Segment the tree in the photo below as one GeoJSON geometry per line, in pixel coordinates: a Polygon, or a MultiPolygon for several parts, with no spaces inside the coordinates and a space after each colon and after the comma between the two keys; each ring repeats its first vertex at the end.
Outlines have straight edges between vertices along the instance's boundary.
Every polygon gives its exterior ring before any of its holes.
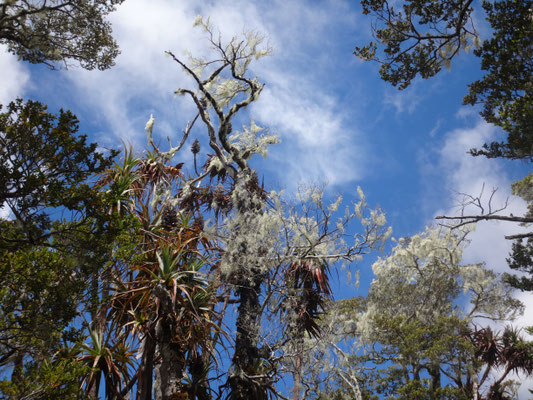
{"type": "Polygon", "coordinates": [[[511,382],[505,380],[510,372],[529,374],[530,376],[533,372],[533,342],[525,340],[521,335],[520,330],[507,326],[501,335],[497,332],[493,332],[489,327],[479,329],[476,327],[470,332],[470,339],[475,349],[475,355],[485,366],[485,370],[480,381],[480,385],[498,368],[502,371],[490,386],[486,396],[487,400],[506,399],[512,398],[505,395],[511,385],[512,386],[511,382]]]}
{"type": "MultiPolygon", "coordinates": [[[[527,210],[525,216],[501,215],[501,213],[507,206],[507,202],[499,207],[493,207],[492,200],[496,191],[497,190],[493,190],[487,202],[483,197],[483,189],[479,196],[463,195],[461,215],[455,216],[437,216],[436,219],[442,221],[443,225],[453,229],[458,228],[481,221],[493,220],[500,221],[517,223],[525,227],[529,226],[533,221],[533,194],[532,196],[533,179],[531,173],[521,180],[516,182],[511,185],[513,195],[521,197],[527,203],[527,210]],[[479,209],[479,215],[474,212],[465,213],[466,208],[479,209]]],[[[512,251],[507,261],[511,269],[523,272],[530,276],[523,276],[519,277],[515,275],[505,274],[505,279],[514,287],[524,291],[530,291],[533,289],[532,266],[533,265],[532,258],[533,232],[526,232],[506,236],[505,238],[509,240],[514,240],[512,247],[512,251]]]]}
{"type": "MultiPolygon", "coordinates": [[[[117,163],[101,177],[115,201],[109,211],[120,218],[133,219],[136,223],[125,242],[115,242],[116,252],[107,272],[98,283],[100,303],[98,311],[93,314],[92,339],[84,345],[83,360],[96,368],[83,383],[88,394],[98,394],[102,379],[108,397],[125,396],[133,391],[139,399],[168,399],[175,395],[189,393],[192,398],[208,398],[207,378],[204,373],[214,358],[213,343],[218,343],[212,336],[221,335],[214,310],[216,289],[206,279],[207,271],[213,267],[208,249],[213,247],[210,240],[202,234],[200,207],[195,205],[179,211],[175,197],[186,183],[181,168],[170,165],[172,152],[162,152],[154,144],[154,151],[141,158],[135,158],[131,152],[126,150],[122,164],[117,163]],[[141,360],[137,365],[134,359],[136,352],[141,360]],[[185,382],[188,371],[190,382],[185,382]]],[[[151,140],[152,121],[148,133],[151,140]]]]}
{"type": "Polygon", "coordinates": [[[493,37],[484,42],[479,49],[474,50],[474,54],[481,58],[481,68],[486,72],[485,76],[469,85],[469,93],[463,100],[464,104],[483,104],[481,115],[487,122],[492,123],[508,133],[507,141],[489,143],[480,150],[471,150],[472,155],[484,155],[488,157],[499,157],[532,160],[533,153],[533,27],[531,22],[533,2],[527,1],[506,0],[497,2],[482,2],[487,15],[487,19],[494,31],[493,37]]]}
{"type": "Polygon", "coordinates": [[[55,68],[59,62],[68,67],[72,61],[79,62],[83,68],[90,69],[97,68],[101,70],[110,68],[119,52],[117,44],[112,38],[110,24],[104,19],[106,15],[113,11],[116,5],[121,4],[124,0],[81,0],[73,1],[69,0],[49,1],[7,0],[0,3],[0,44],[7,44],[10,52],[31,63],[43,63],[51,68],[55,68]]]}
{"type": "Polygon", "coordinates": [[[110,164],[113,157],[117,155],[117,151],[111,151],[107,157],[96,151],[97,144],[87,144],[86,136],[77,136],[78,120],[71,112],[61,110],[57,116],[48,112],[47,107],[38,102],[30,101],[25,103],[20,99],[9,104],[5,113],[0,114],[1,147],[0,152],[0,202],[5,214],[11,214],[14,218],[11,222],[12,228],[0,234],[0,249],[17,249],[29,245],[49,244],[48,240],[52,235],[52,222],[48,208],[64,207],[72,213],[86,211],[85,218],[98,213],[98,196],[86,181],[89,177],[102,171],[110,164]],[[8,232],[16,237],[7,236],[8,232]]]}
{"type": "MultiPolygon", "coordinates": [[[[449,2],[437,2],[426,0],[408,0],[392,5],[386,0],[362,0],[363,13],[373,15],[375,22],[373,32],[379,42],[355,48],[355,54],[365,60],[373,60],[381,63],[380,74],[383,79],[404,90],[418,76],[429,78],[437,74],[444,66],[449,69],[453,58],[461,52],[474,47],[474,54],[481,59],[481,69],[486,72],[482,79],[469,84],[469,92],[463,99],[464,104],[481,104],[483,108],[480,114],[486,121],[499,127],[508,134],[506,140],[484,144],[481,149],[469,149],[472,156],[483,155],[489,158],[500,157],[531,161],[533,145],[533,27],[531,23],[533,2],[515,0],[483,1],[482,5],[492,29],[492,36],[481,43],[473,24],[472,16],[474,1],[464,0],[449,2]]],[[[455,221],[446,226],[454,227],[485,220],[495,220],[517,222],[525,225],[533,222],[530,212],[526,216],[501,215],[502,208],[492,209],[492,194],[486,207],[481,204],[481,197],[467,195],[464,206],[473,205],[479,209],[480,214],[463,214],[453,217],[439,216],[438,219],[455,221]]],[[[531,233],[508,236],[515,241],[509,262],[511,268],[531,272],[531,233]]],[[[523,196],[531,191],[531,180],[527,177],[513,185],[513,193],[522,197],[530,204],[531,200],[523,196]]],[[[509,277],[510,282],[522,289],[530,289],[530,278],[509,277]]]]}
{"type": "MultiPolygon", "coordinates": [[[[216,153],[208,164],[206,174],[227,176],[231,183],[230,197],[232,208],[227,218],[223,220],[217,233],[223,252],[221,259],[220,277],[226,289],[235,293],[237,302],[236,333],[232,365],[226,385],[231,399],[266,399],[269,392],[277,393],[273,385],[276,378],[276,352],[281,351],[280,344],[310,334],[317,334],[315,321],[323,305],[323,297],[332,295],[327,280],[330,265],[340,260],[352,261],[381,243],[390,232],[384,228],[385,218],[379,210],[374,210],[365,218],[366,202],[360,190],[361,201],[332,227],[332,220],[341,199],[328,207],[324,204],[321,191],[310,189],[301,197],[296,208],[284,209],[282,199],[274,192],[267,195],[259,185],[257,174],[251,167],[248,160],[256,153],[266,155],[267,145],[278,141],[253,122],[241,132],[234,132],[231,121],[237,112],[257,99],[263,87],[257,80],[246,76],[249,64],[254,59],[268,54],[268,49],[260,49],[262,38],[250,33],[246,40],[233,39],[226,47],[213,37],[212,26],[199,17],[196,21],[207,33],[220,61],[215,64],[207,60],[191,59],[194,69],[170,54],[197,83],[197,91],[181,89],[176,93],[190,96],[196,105],[201,119],[208,131],[210,148],[216,153]],[[346,226],[353,218],[361,218],[364,232],[355,235],[352,245],[343,244],[346,226]],[[279,336],[279,332],[271,331],[269,340],[261,339],[264,319],[286,326],[289,337],[279,336]],[[208,111],[214,114],[215,126],[208,111]],[[284,317],[279,323],[275,320],[284,317]],[[297,211],[300,206],[302,215],[297,211]]],[[[299,392],[296,381],[295,396],[299,392]]]]}
{"type": "MultiPolygon", "coordinates": [[[[348,371],[357,378],[351,382],[359,382],[360,398],[371,398],[424,399],[479,399],[488,375],[477,376],[488,361],[478,353],[479,343],[470,340],[475,321],[485,319],[496,321],[512,320],[522,309],[522,304],[509,296],[512,289],[493,272],[485,268],[483,264],[463,265],[461,261],[469,230],[448,230],[441,227],[433,227],[418,235],[400,239],[389,257],[379,259],[373,266],[375,277],[366,300],[360,301],[341,301],[330,318],[353,340],[353,348],[348,357],[342,357],[334,368],[341,390],[329,389],[342,398],[357,398],[342,376],[348,371]]],[[[498,383],[503,383],[508,373],[504,373],[498,383]]],[[[530,374],[528,366],[523,371],[530,374]]]]}
{"type": "Polygon", "coordinates": [[[86,393],[93,396],[104,389],[108,398],[119,398],[135,394],[137,399],[210,398],[263,399],[280,397],[282,389],[276,384],[283,374],[292,374],[295,382],[294,397],[299,398],[303,355],[300,344],[307,336],[319,334],[318,320],[333,295],[329,283],[329,270],[344,262],[352,262],[383,243],[390,233],[381,210],[368,210],[362,191],[358,190],[361,200],[339,214],[340,198],[328,204],[321,189],[313,188],[304,189],[290,202],[274,191],[266,192],[251,164],[254,154],[266,155],[268,146],[278,140],[252,121],[237,132],[232,126],[249,104],[258,99],[262,86],[256,78],[249,76],[249,66],[256,59],[268,54],[258,33],[251,33],[224,44],[209,22],[199,17],[194,22],[206,32],[214,54],[212,59],[191,58],[186,62],[169,52],[169,56],[194,80],[196,88],[175,91],[195,102],[197,114],[185,128],[179,144],[163,151],[154,138],[155,119],[151,116],[146,125],[149,148],[142,157],[125,150],[123,159],[101,175],[100,185],[108,200],[107,213],[115,220],[134,220],[131,230],[113,242],[106,265],[93,286],[98,306],[91,314],[87,337],[78,348],[76,359],[91,368],[80,383],[86,393]],[[193,158],[188,164],[179,161],[186,143],[192,134],[198,134],[191,147],[193,158]],[[361,220],[361,230],[348,241],[347,227],[355,219],[361,220]]]}
{"type": "Polygon", "coordinates": [[[486,121],[502,128],[507,134],[507,140],[483,145],[483,149],[472,149],[470,154],[531,160],[532,143],[533,97],[533,40],[531,21],[532,2],[516,0],[483,1],[482,5],[493,31],[492,37],[482,43],[475,29],[472,18],[474,0],[463,0],[448,2],[437,2],[429,0],[407,0],[393,5],[385,0],[362,0],[363,13],[374,16],[373,32],[378,42],[355,48],[355,54],[364,60],[373,60],[381,63],[380,74],[383,79],[402,89],[407,88],[415,77],[429,78],[441,71],[442,67],[450,68],[452,59],[463,50],[467,51],[474,46],[474,54],[481,58],[481,68],[487,72],[483,78],[469,85],[469,94],[463,99],[464,104],[483,104],[481,115],[486,121]]]}
{"type": "Polygon", "coordinates": [[[507,259],[510,269],[517,270],[525,273],[528,275],[519,277],[511,274],[506,275],[508,282],[514,287],[523,291],[533,291],[533,238],[526,238],[526,243],[524,243],[524,239],[518,239],[513,243],[511,257],[507,259]]]}
{"type": "MultiPolygon", "coordinates": [[[[533,234],[530,232],[524,234],[515,235],[511,256],[507,261],[511,269],[520,271],[526,273],[526,276],[517,277],[516,275],[507,274],[506,278],[511,285],[523,291],[533,291],[533,234]]],[[[523,179],[512,184],[513,194],[520,197],[527,202],[528,209],[524,217],[529,219],[533,218],[533,176],[531,173],[523,179]]],[[[527,225],[528,221],[523,221],[521,225],[527,225]]]]}
{"type": "Polygon", "coordinates": [[[68,395],[78,390],[74,377],[83,371],[83,366],[65,358],[56,357],[79,339],[80,331],[71,324],[80,312],[80,305],[84,302],[90,277],[97,273],[107,253],[108,244],[116,232],[109,219],[102,211],[106,199],[98,192],[90,178],[108,167],[116,153],[112,151],[106,156],[96,151],[96,144],[87,144],[85,136],[78,135],[78,121],[72,113],[62,111],[56,116],[40,103],[31,101],[25,103],[20,99],[9,104],[5,112],[0,115],[0,202],[4,216],[0,220],[0,280],[2,288],[0,292],[0,364],[13,367],[11,380],[2,382],[2,392],[12,398],[31,394],[34,399],[54,393],[68,395]]]}

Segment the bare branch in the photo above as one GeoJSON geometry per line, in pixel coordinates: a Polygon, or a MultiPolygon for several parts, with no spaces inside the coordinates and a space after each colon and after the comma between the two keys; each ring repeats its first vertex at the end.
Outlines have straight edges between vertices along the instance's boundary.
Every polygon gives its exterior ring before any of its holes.
{"type": "Polygon", "coordinates": [[[517,234],[513,235],[509,235],[505,236],[505,239],[511,240],[528,238],[531,237],[533,237],[533,232],[528,232],[530,233],[517,234]]]}
{"type": "Polygon", "coordinates": [[[503,215],[493,215],[488,214],[484,215],[474,215],[452,216],[438,216],[434,219],[441,220],[458,220],[462,222],[455,227],[458,227],[467,224],[475,223],[476,222],[486,220],[496,220],[512,222],[529,223],[533,223],[533,217],[521,217],[510,215],[509,216],[503,215]]]}
{"type": "MultiPolygon", "coordinates": [[[[458,193],[462,198],[459,207],[461,208],[460,215],[452,216],[441,215],[435,217],[435,219],[445,221],[452,221],[452,223],[441,223],[441,225],[451,229],[455,229],[482,221],[490,221],[488,220],[498,221],[513,222],[523,224],[528,224],[533,223],[533,217],[526,217],[514,216],[513,214],[507,215],[497,214],[507,208],[509,203],[508,197],[501,206],[494,208],[493,203],[497,188],[492,189],[486,204],[482,201],[485,185],[483,184],[479,195],[475,196],[464,193],[458,193]],[[480,210],[480,214],[465,214],[465,208],[472,206],[480,210]]],[[[519,239],[533,236],[533,232],[513,235],[504,236],[507,239],[519,239]]]]}

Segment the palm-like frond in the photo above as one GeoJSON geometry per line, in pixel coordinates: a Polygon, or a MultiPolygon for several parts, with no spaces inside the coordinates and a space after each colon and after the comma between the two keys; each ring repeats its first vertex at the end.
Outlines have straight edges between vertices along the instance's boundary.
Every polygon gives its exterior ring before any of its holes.
{"type": "Polygon", "coordinates": [[[128,379],[129,373],[128,367],[134,366],[134,362],[133,353],[120,341],[109,347],[107,341],[103,333],[90,330],[90,343],[84,343],[80,345],[81,353],[77,358],[90,367],[91,371],[82,383],[89,392],[95,385],[94,392],[98,394],[101,374],[103,375],[106,386],[106,392],[117,391],[120,387],[120,381],[128,379]]]}

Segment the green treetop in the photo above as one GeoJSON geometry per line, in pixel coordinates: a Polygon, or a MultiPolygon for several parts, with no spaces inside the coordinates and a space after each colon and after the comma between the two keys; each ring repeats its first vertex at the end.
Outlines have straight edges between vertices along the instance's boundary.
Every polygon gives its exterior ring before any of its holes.
{"type": "Polygon", "coordinates": [[[362,0],[363,12],[374,17],[373,31],[376,41],[362,47],[355,47],[355,53],[360,59],[378,61],[381,65],[380,72],[382,79],[402,89],[407,88],[416,77],[429,78],[440,72],[443,67],[450,69],[452,60],[463,50],[468,52],[472,47],[476,56],[481,58],[481,69],[486,71],[485,76],[469,85],[469,92],[462,102],[466,104],[482,104],[481,116],[487,121],[502,128],[507,134],[507,140],[485,144],[481,150],[472,149],[471,154],[498,157],[531,159],[532,148],[533,94],[533,55],[532,0],[503,0],[492,2],[485,0],[481,3],[492,29],[492,36],[482,43],[474,26],[472,15],[474,8],[473,0],[442,1],[424,0],[405,0],[393,3],[385,0],[362,0]]]}
{"type": "Polygon", "coordinates": [[[111,67],[119,52],[117,44],[112,37],[110,24],[105,20],[105,16],[113,10],[117,4],[121,4],[124,0],[62,0],[48,1],[4,0],[0,5],[0,44],[7,44],[10,52],[17,55],[23,60],[32,63],[43,63],[54,69],[58,62],[67,66],[73,61],[79,62],[83,68],[90,69],[98,68],[102,70],[111,67]]]}

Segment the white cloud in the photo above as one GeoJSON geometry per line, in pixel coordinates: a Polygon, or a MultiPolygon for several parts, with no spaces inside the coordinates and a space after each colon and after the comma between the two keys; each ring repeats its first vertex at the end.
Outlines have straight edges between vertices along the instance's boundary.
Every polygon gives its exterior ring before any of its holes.
{"type": "MultiPolygon", "coordinates": [[[[473,157],[466,152],[472,148],[479,148],[482,144],[494,139],[498,129],[476,117],[477,123],[473,128],[457,129],[448,133],[445,143],[440,152],[439,166],[447,181],[447,190],[462,193],[456,196],[458,203],[464,198],[461,194],[480,198],[481,204],[486,212],[504,207],[508,203],[506,208],[499,213],[504,214],[524,215],[525,211],[525,203],[519,198],[512,196],[510,186],[512,182],[505,172],[500,160],[481,157],[473,157]]],[[[510,250],[511,242],[503,238],[507,235],[523,232],[523,228],[514,223],[492,221],[490,222],[480,222],[476,230],[471,236],[472,242],[465,254],[469,261],[486,260],[488,266],[500,272],[508,271],[506,260],[510,250]]],[[[461,205],[456,203],[451,205],[450,209],[443,212],[449,215],[460,212],[461,205]]],[[[477,207],[471,205],[465,208],[465,214],[478,214],[482,211],[477,207]]]]}
{"type": "Polygon", "coordinates": [[[398,114],[406,113],[411,114],[416,110],[416,108],[422,99],[422,96],[416,88],[416,84],[412,84],[409,88],[400,91],[396,88],[390,87],[386,89],[384,100],[384,106],[392,106],[398,114]]]}
{"type": "Polygon", "coordinates": [[[283,141],[280,150],[281,155],[276,161],[279,167],[277,172],[282,174],[284,182],[292,186],[306,180],[317,182],[327,182],[332,185],[346,183],[360,178],[363,172],[360,166],[365,158],[360,149],[354,145],[358,138],[361,142],[361,135],[356,129],[347,127],[333,99],[327,96],[307,93],[305,86],[300,86],[295,78],[292,83],[294,86],[284,87],[275,85],[271,90],[270,86],[263,94],[260,104],[253,108],[252,116],[259,121],[263,121],[273,127],[275,132],[279,132],[283,141]]]}
{"type": "Polygon", "coordinates": [[[2,71],[2,83],[0,86],[0,104],[6,104],[18,97],[22,97],[29,81],[29,75],[27,71],[27,67],[20,61],[17,60],[17,57],[7,52],[7,47],[4,45],[0,45],[0,71],[2,71]]]}
{"type": "MultiPolygon", "coordinates": [[[[164,120],[165,110],[172,109],[172,93],[180,85],[176,78],[182,78],[181,69],[163,53],[167,50],[172,50],[181,56],[184,49],[184,43],[197,43],[197,38],[193,38],[192,31],[193,11],[185,7],[177,7],[169,1],[154,1],[150,3],[134,0],[123,3],[112,16],[114,34],[121,48],[121,55],[117,58],[115,67],[105,71],[91,71],[79,70],[66,72],[66,76],[71,79],[74,89],[81,94],[84,105],[96,111],[100,115],[115,137],[130,141],[137,146],[144,147],[144,123],[152,112],[158,120],[164,120]]],[[[171,133],[165,131],[164,136],[171,133]]],[[[188,117],[181,117],[180,121],[188,117]]]]}
{"type": "MultiPolygon", "coordinates": [[[[481,200],[486,212],[488,208],[488,201],[493,189],[498,189],[493,196],[492,203],[493,209],[502,206],[508,201],[508,206],[500,213],[505,214],[524,215],[526,208],[525,203],[521,199],[512,196],[510,188],[512,181],[505,171],[502,161],[497,159],[487,159],[483,157],[473,157],[466,152],[472,148],[479,148],[483,144],[495,139],[497,134],[501,134],[496,128],[486,123],[478,117],[467,111],[459,111],[457,117],[465,123],[471,123],[475,120],[475,125],[470,128],[457,129],[447,133],[443,147],[438,152],[438,169],[444,178],[445,189],[432,188],[441,192],[458,192],[476,197],[482,193],[481,200]]],[[[503,238],[507,235],[523,232],[524,228],[515,223],[510,223],[494,221],[485,222],[479,222],[475,231],[470,236],[471,242],[464,254],[464,262],[469,263],[486,262],[488,267],[500,273],[511,272],[506,261],[509,256],[512,242],[503,238]]],[[[533,295],[529,293],[517,293],[516,297],[522,301],[526,307],[524,315],[512,323],[517,326],[533,326],[533,295]]],[[[456,202],[436,212],[436,215],[456,215],[461,211],[456,202]]],[[[523,383],[519,391],[521,398],[526,398],[529,394],[527,389],[533,387],[533,381],[522,378],[517,380],[523,383]]],[[[479,214],[480,210],[476,207],[470,206],[465,209],[465,214],[479,214]]],[[[501,329],[501,325],[495,327],[501,329]]]]}
{"type": "Polygon", "coordinates": [[[440,128],[442,124],[443,120],[442,119],[438,119],[436,123],[429,133],[429,136],[433,138],[434,138],[436,134],[440,128]]]}
{"type": "MultiPolygon", "coordinates": [[[[299,180],[308,179],[336,184],[351,181],[360,177],[362,172],[352,166],[362,164],[362,142],[357,130],[346,122],[342,105],[323,88],[324,81],[331,80],[331,72],[336,68],[326,50],[335,44],[328,32],[342,24],[354,24],[354,14],[349,12],[347,3],[341,0],[315,6],[299,1],[277,1],[266,6],[256,3],[238,3],[234,1],[204,2],[200,4],[190,1],[181,2],[179,8],[172,0],[155,0],[148,3],[141,0],[128,0],[111,16],[114,32],[122,52],[113,68],[105,72],[79,70],[66,72],[86,108],[94,108],[109,127],[114,136],[131,142],[138,148],[144,148],[144,123],[152,112],[158,121],[153,134],[163,137],[175,135],[196,112],[187,98],[172,99],[172,94],[177,88],[193,86],[178,65],[164,54],[164,50],[172,50],[178,57],[186,58],[185,51],[189,50],[193,55],[205,54],[208,43],[203,31],[192,26],[196,15],[211,16],[211,21],[226,39],[247,30],[255,30],[265,32],[274,51],[272,59],[262,59],[252,67],[266,87],[256,106],[252,108],[251,116],[264,126],[273,128],[283,141],[272,154],[278,157],[278,173],[283,185],[290,185],[299,180]],[[353,146],[358,140],[358,152],[353,146]]],[[[108,135],[97,140],[110,140],[108,135]]],[[[351,50],[346,53],[351,58],[351,50]]]]}
{"type": "Polygon", "coordinates": [[[0,219],[10,219],[14,216],[13,215],[9,207],[8,207],[5,203],[0,205],[0,219]]]}

